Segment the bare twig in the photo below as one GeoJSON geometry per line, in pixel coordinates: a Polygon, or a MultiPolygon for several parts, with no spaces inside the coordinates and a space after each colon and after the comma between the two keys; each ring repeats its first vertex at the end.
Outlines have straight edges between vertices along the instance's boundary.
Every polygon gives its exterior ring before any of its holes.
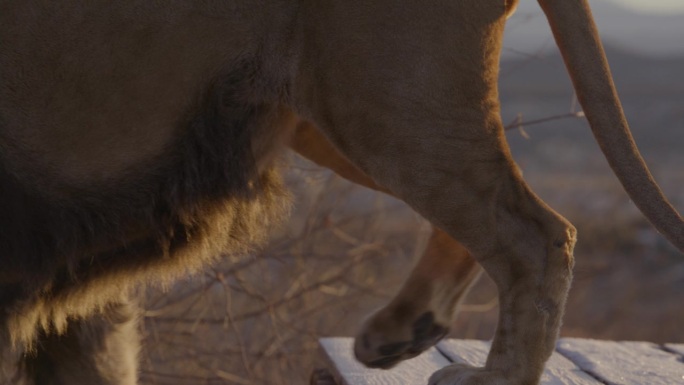
{"type": "Polygon", "coordinates": [[[521,115],[518,115],[514,121],[505,126],[504,129],[508,130],[525,127],[558,120],[570,118],[582,118],[585,116],[583,111],[574,111],[564,114],[556,115],[534,120],[527,121],[523,121],[521,115]]]}

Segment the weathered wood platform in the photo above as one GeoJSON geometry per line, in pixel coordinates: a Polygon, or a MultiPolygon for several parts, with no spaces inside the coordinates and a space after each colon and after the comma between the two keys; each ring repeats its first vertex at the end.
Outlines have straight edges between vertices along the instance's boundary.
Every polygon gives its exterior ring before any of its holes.
{"type": "MultiPolygon", "coordinates": [[[[660,345],[644,342],[619,342],[569,338],[565,338],[558,342],[556,351],[548,363],[540,384],[547,385],[669,385],[684,384],[684,344],[670,344],[660,345]]],[[[328,366],[327,370],[317,372],[312,379],[311,385],[425,385],[433,372],[453,362],[482,366],[485,361],[489,346],[489,342],[469,340],[445,340],[418,357],[404,362],[390,370],[368,369],[354,359],[352,349],[353,340],[349,338],[324,338],[320,340],[322,354],[328,366]]]]}

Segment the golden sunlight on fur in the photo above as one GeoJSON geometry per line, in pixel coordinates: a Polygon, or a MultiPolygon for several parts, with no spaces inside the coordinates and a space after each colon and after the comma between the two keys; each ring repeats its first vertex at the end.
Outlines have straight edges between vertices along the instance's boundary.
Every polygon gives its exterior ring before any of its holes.
{"type": "MultiPolygon", "coordinates": [[[[499,288],[500,320],[485,368],[451,365],[434,374],[431,385],[536,385],[556,341],[572,276],[575,228],[533,193],[521,176],[503,135],[497,87],[502,36],[506,19],[516,8],[517,0],[470,0],[437,2],[428,6],[419,1],[386,2],[251,0],[153,2],[148,0],[82,1],[0,0],[0,321],[0,384],[82,384],[133,385],[137,383],[138,319],[135,290],[149,284],[166,285],[223,257],[235,261],[264,243],[270,230],[286,219],[291,201],[281,181],[278,159],[287,146],[355,183],[399,197],[433,224],[432,236],[422,257],[395,298],[366,321],[355,342],[355,356],[369,367],[388,368],[425,350],[446,335],[463,296],[484,269],[499,288]]],[[[678,248],[684,251],[684,224],[651,177],[631,138],[586,0],[539,0],[552,28],[580,100],[599,145],[629,195],[653,225],[678,248]]]]}

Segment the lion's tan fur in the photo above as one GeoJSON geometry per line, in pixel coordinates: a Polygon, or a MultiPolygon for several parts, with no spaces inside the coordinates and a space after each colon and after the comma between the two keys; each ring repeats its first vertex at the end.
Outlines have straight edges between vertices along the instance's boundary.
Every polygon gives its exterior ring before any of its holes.
{"type": "MultiPolygon", "coordinates": [[[[97,346],[79,346],[74,357],[59,357],[51,332],[63,333],[68,341],[88,329],[92,340],[122,337],[117,329],[97,326],[118,306],[127,306],[129,292],[139,284],[167,282],[198,269],[224,254],[238,256],[263,241],[270,227],[286,215],[288,201],[277,174],[276,158],[293,134],[293,148],[353,181],[400,197],[436,226],[430,245],[399,296],[367,322],[355,345],[356,356],[369,366],[386,367],[422,351],[444,335],[458,303],[479,271],[477,260],[500,289],[501,319],[485,369],[449,366],[432,377],[433,384],[536,384],[555,343],[572,275],[575,228],[541,201],[526,185],[511,156],[503,134],[497,88],[498,64],[505,20],[516,7],[517,0],[440,1],[429,6],[420,1],[386,2],[256,0],[86,1],[0,0],[0,229],[0,308],[0,342],[14,340],[14,351],[0,351],[1,359],[39,341],[36,359],[24,358],[34,380],[67,381],[68,373],[53,370],[56,364],[95,366],[87,357],[97,346]]],[[[652,221],[682,248],[682,220],[657,190],[632,143],[584,0],[540,0],[554,29],[592,126],[607,154],[619,177],[652,221]],[[608,105],[608,118],[599,110],[608,105]]],[[[119,368],[102,369],[89,380],[110,384],[134,384],[135,365],[123,359],[119,368]]],[[[0,364],[0,383],[13,375],[5,362],[0,364]]]]}

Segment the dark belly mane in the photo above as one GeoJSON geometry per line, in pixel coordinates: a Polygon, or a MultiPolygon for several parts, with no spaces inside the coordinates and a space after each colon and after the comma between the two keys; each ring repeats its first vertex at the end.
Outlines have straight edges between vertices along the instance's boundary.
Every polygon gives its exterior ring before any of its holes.
{"type": "Polygon", "coordinates": [[[0,294],[0,304],[13,309],[11,318],[0,318],[0,324],[5,323],[16,342],[31,343],[39,325],[48,329],[62,330],[68,317],[84,316],[143,283],[164,282],[196,270],[222,255],[244,253],[264,239],[272,223],[279,221],[287,212],[288,201],[276,170],[260,161],[273,146],[265,145],[272,136],[264,121],[273,115],[277,107],[270,103],[241,102],[245,76],[244,68],[212,83],[195,108],[180,119],[177,139],[164,155],[152,163],[131,171],[127,177],[101,186],[73,187],[60,185],[62,200],[28,186],[30,175],[21,175],[21,181],[0,162],[0,294]]]}

